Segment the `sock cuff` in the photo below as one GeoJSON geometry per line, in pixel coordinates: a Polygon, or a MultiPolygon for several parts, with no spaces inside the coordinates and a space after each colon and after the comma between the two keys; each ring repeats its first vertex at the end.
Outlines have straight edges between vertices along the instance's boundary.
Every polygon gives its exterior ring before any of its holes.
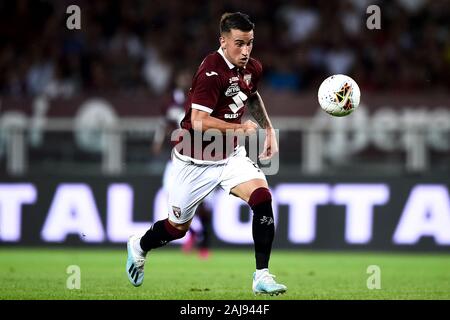
{"type": "Polygon", "coordinates": [[[269,189],[264,187],[260,187],[260,188],[255,189],[250,196],[248,203],[250,206],[252,208],[262,203],[269,202],[272,200],[271,194],[269,189]]]}
{"type": "Polygon", "coordinates": [[[177,239],[183,237],[186,233],[186,231],[183,231],[178,229],[171,225],[168,219],[165,219],[164,221],[164,225],[165,229],[169,234],[177,239]]]}

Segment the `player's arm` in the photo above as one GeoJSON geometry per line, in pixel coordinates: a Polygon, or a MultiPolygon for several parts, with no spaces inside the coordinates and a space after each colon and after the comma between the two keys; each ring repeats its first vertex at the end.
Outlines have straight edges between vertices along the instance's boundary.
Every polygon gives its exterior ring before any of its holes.
{"type": "Polygon", "coordinates": [[[254,118],[257,122],[262,128],[266,129],[266,137],[264,145],[264,149],[259,157],[263,160],[267,160],[271,158],[274,154],[278,152],[278,144],[276,138],[275,131],[269,117],[267,112],[263,101],[259,93],[255,91],[255,94],[249,97],[247,105],[249,111],[254,118]]]}
{"type": "Polygon", "coordinates": [[[265,129],[273,129],[273,127],[268,115],[263,101],[259,93],[255,92],[256,93],[249,97],[247,106],[249,111],[254,118],[261,127],[265,129]]]}
{"type": "Polygon", "coordinates": [[[217,118],[213,117],[207,112],[192,108],[191,115],[191,122],[194,130],[201,131],[205,131],[209,129],[215,129],[219,130],[223,133],[227,133],[227,130],[237,132],[235,131],[242,130],[246,134],[253,134],[258,126],[255,123],[249,120],[242,124],[232,123],[227,122],[217,118]]]}

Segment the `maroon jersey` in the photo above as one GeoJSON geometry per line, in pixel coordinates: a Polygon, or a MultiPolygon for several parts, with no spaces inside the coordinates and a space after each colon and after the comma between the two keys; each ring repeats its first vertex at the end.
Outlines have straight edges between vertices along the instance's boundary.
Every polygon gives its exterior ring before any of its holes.
{"type": "MultiPolygon", "coordinates": [[[[181,123],[181,128],[188,131],[192,141],[194,136],[194,132],[192,128],[191,117],[192,108],[207,112],[212,116],[224,121],[232,123],[241,123],[241,119],[243,115],[248,98],[255,94],[257,90],[257,86],[262,74],[262,66],[260,62],[255,59],[250,58],[245,68],[238,68],[231,63],[225,58],[221,49],[210,54],[204,59],[194,77],[185,105],[185,116],[181,123]]],[[[210,160],[208,156],[205,156],[204,150],[212,142],[208,141],[203,141],[201,145],[201,151],[194,149],[194,143],[188,151],[179,144],[176,149],[184,155],[201,160],[210,160]]],[[[213,155],[214,160],[226,158],[229,154],[225,147],[228,142],[223,134],[223,150],[214,150],[213,155]]],[[[233,138],[232,142],[235,147],[237,139],[233,138]]]]}

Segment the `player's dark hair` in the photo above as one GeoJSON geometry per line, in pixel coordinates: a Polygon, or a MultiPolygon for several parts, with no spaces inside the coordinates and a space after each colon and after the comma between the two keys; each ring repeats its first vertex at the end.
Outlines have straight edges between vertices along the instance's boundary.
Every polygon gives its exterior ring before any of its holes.
{"type": "Polygon", "coordinates": [[[235,29],[246,32],[253,30],[255,26],[253,22],[251,22],[249,16],[240,12],[233,13],[224,13],[221,18],[220,23],[220,33],[227,33],[231,31],[231,29],[235,29]]]}

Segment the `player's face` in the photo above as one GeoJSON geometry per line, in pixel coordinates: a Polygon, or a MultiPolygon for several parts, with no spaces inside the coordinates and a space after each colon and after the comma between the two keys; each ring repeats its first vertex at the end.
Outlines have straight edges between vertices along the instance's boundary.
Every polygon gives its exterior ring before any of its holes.
{"type": "Polygon", "coordinates": [[[224,52],[225,57],[233,64],[238,67],[244,67],[248,63],[252,49],[254,36],[253,30],[248,32],[243,31],[235,29],[231,29],[231,31],[227,33],[223,33],[220,39],[221,46],[224,52]]]}

